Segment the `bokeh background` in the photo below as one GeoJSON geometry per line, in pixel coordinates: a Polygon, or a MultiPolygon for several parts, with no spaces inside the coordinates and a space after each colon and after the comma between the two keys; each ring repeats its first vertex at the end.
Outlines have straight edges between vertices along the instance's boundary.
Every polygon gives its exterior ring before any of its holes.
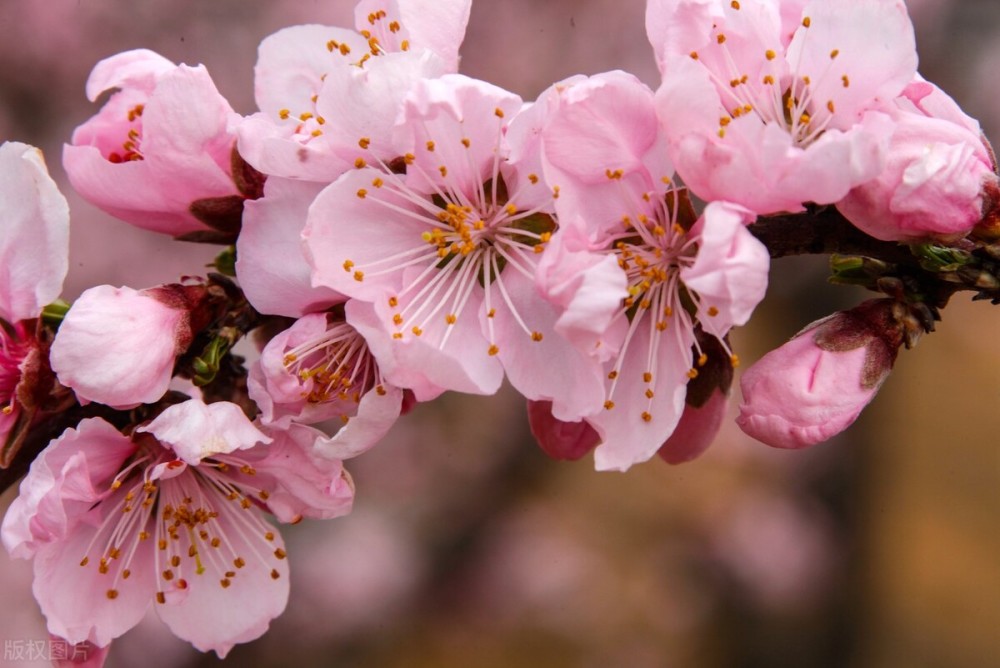
{"type": "MultiPolygon", "coordinates": [[[[354,514],[339,521],[301,524],[286,531],[292,569],[292,602],[263,639],[235,649],[225,663],[236,666],[543,667],[985,667],[1000,666],[1000,324],[997,309],[959,295],[945,311],[939,331],[902,356],[880,395],[853,428],[831,442],[798,452],[771,451],[728,426],[701,460],[677,468],[652,461],[623,474],[596,474],[589,459],[571,464],[551,462],[530,442],[521,399],[508,390],[490,398],[447,396],[403,419],[383,444],[350,465],[359,490],[354,514]]],[[[260,39],[284,26],[305,23],[352,26],[352,0],[144,0],[4,0],[0,6],[0,140],[16,139],[41,146],[71,205],[74,227],[67,299],[99,283],[144,287],[204,271],[214,249],[168,241],[113,220],[72,194],[60,165],[61,143],[97,109],[84,99],[84,82],[94,62],[119,51],[146,46],[178,62],[205,63],[237,112],[254,112],[252,69],[260,39]]],[[[462,71],[532,98],[552,82],[573,74],[625,68],[655,87],[658,78],[644,32],[642,0],[476,0],[463,52],[462,71]]],[[[1000,7],[996,0],[910,0],[923,73],[953,95],[993,138],[1000,136],[1000,7]]],[[[824,258],[795,258],[776,262],[767,301],[734,340],[743,360],[751,362],[814,319],[867,298],[861,290],[826,286],[824,258]]],[[[0,555],[0,638],[8,649],[47,637],[30,592],[30,565],[0,555]]],[[[175,639],[152,617],[114,645],[107,666],[210,666],[219,662],[175,639]]]]}

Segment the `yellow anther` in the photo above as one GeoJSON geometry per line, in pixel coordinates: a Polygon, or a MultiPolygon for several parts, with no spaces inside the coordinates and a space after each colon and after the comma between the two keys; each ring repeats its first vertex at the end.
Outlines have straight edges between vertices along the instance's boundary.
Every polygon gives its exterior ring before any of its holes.
{"type": "Polygon", "coordinates": [[[490,356],[494,356],[498,354],[499,350],[498,346],[494,345],[496,344],[491,344],[489,348],[488,349],[488,355],[490,356]]]}
{"type": "Polygon", "coordinates": [[[694,60],[698,60],[699,58],[697,51],[692,51],[689,53],[689,57],[694,60]]]}
{"type": "Polygon", "coordinates": [[[719,314],[719,310],[716,307],[712,306],[707,310],[707,314],[711,317],[715,317],[719,314]]]}
{"type": "Polygon", "coordinates": [[[446,177],[448,173],[446,166],[441,165],[438,169],[442,176],[442,177],[446,177]]]}
{"type": "Polygon", "coordinates": [[[558,199],[560,195],[560,187],[558,186],[553,186],[553,199],[558,199]]]}
{"type": "Polygon", "coordinates": [[[402,325],[403,321],[403,317],[399,314],[398,313],[394,315],[392,319],[394,324],[398,326],[402,325]]]}
{"type": "Polygon", "coordinates": [[[776,52],[773,50],[769,49],[765,51],[765,56],[768,61],[774,60],[776,57],[776,52]]]}
{"type": "Polygon", "coordinates": [[[350,53],[351,49],[350,48],[346,43],[343,43],[339,45],[339,50],[341,54],[346,56],[346,55],[350,53]]]}
{"type": "Polygon", "coordinates": [[[539,342],[543,340],[543,335],[541,332],[535,331],[536,332],[532,332],[531,337],[532,341],[539,342]]]}
{"type": "Polygon", "coordinates": [[[495,308],[491,308],[487,314],[488,319],[489,318],[494,318],[496,314],[496,310],[495,308]]]}
{"type": "Polygon", "coordinates": [[[726,116],[720,118],[720,125],[724,127],[729,125],[731,121],[731,117],[726,116]]]}
{"type": "Polygon", "coordinates": [[[356,192],[358,198],[364,199],[367,195],[367,190],[363,188],[361,188],[356,192]]]}
{"type": "Polygon", "coordinates": [[[738,356],[739,355],[733,354],[730,356],[730,360],[731,364],[734,368],[739,366],[740,364],[740,360],[738,356]]]}
{"type": "Polygon", "coordinates": [[[352,271],[351,270],[355,265],[355,264],[352,260],[348,259],[343,264],[343,269],[348,272],[352,271]]]}
{"type": "Polygon", "coordinates": [[[717,37],[716,39],[717,43],[721,45],[721,44],[725,43],[726,39],[726,37],[724,34],[720,33],[717,37]]]}
{"type": "Polygon", "coordinates": [[[433,152],[435,149],[435,142],[433,141],[427,141],[426,144],[426,150],[429,151],[433,152]]]}
{"type": "Polygon", "coordinates": [[[829,112],[831,113],[835,113],[835,107],[834,103],[832,100],[828,101],[826,106],[829,112]]]}
{"type": "Polygon", "coordinates": [[[615,405],[613,401],[607,399],[604,403],[604,407],[606,410],[610,410],[614,408],[615,405]]]}
{"type": "Polygon", "coordinates": [[[495,116],[499,118],[504,118],[505,115],[503,110],[501,108],[497,107],[494,111],[495,116]]]}
{"type": "Polygon", "coordinates": [[[375,177],[372,182],[372,186],[376,188],[380,188],[384,185],[384,181],[379,177],[375,177]]]}
{"type": "Polygon", "coordinates": [[[398,304],[398,298],[394,296],[388,299],[388,304],[390,307],[395,308],[398,304]]]}
{"type": "Polygon", "coordinates": [[[408,40],[402,40],[400,47],[401,51],[408,51],[410,47],[410,44],[408,40]]]}
{"type": "Polygon", "coordinates": [[[766,85],[773,85],[774,83],[774,79],[772,75],[765,75],[763,78],[763,83],[766,85]]]}
{"type": "Polygon", "coordinates": [[[811,117],[806,113],[804,113],[800,116],[799,121],[801,125],[807,125],[810,123],[811,117]]]}
{"type": "Polygon", "coordinates": [[[471,142],[469,138],[464,138],[460,141],[464,147],[468,148],[471,146],[471,142]]]}
{"type": "Polygon", "coordinates": [[[412,165],[415,160],[415,156],[411,153],[407,153],[403,155],[404,164],[408,165],[412,165]]]}
{"type": "Polygon", "coordinates": [[[802,22],[802,26],[808,28],[811,26],[811,20],[809,16],[803,18],[802,22]]]}
{"type": "Polygon", "coordinates": [[[739,10],[740,8],[740,3],[736,0],[732,0],[731,5],[731,7],[735,10],[739,10]]]}
{"type": "Polygon", "coordinates": [[[457,316],[454,314],[450,314],[446,315],[445,320],[448,325],[454,325],[457,321],[457,316]]]}
{"type": "Polygon", "coordinates": [[[391,21],[393,22],[390,22],[388,27],[389,27],[390,32],[394,33],[399,31],[401,27],[400,26],[399,22],[395,21],[391,21]]]}
{"type": "Polygon", "coordinates": [[[512,203],[508,203],[505,207],[506,213],[511,216],[515,215],[518,211],[516,205],[512,203]]]}
{"type": "Polygon", "coordinates": [[[323,133],[320,129],[315,129],[310,133],[312,137],[317,137],[322,135],[323,133]]]}
{"type": "Polygon", "coordinates": [[[536,174],[532,173],[528,175],[528,179],[531,184],[537,184],[539,180],[539,178],[536,174]]]}
{"type": "Polygon", "coordinates": [[[652,373],[647,371],[648,372],[644,372],[643,377],[643,381],[646,383],[651,383],[653,379],[653,377],[652,373]]]}
{"type": "Polygon", "coordinates": [[[850,84],[848,75],[844,74],[846,75],[842,75],[842,83],[843,87],[847,88],[850,84]]]}
{"type": "Polygon", "coordinates": [[[698,369],[692,368],[688,370],[687,375],[689,379],[695,379],[699,374],[697,370],[698,369]]]}
{"type": "Polygon", "coordinates": [[[418,337],[422,335],[423,331],[419,326],[414,326],[411,330],[414,335],[418,337]]]}
{"type": "Polygon", "coordinates": [[[353,275],[354,280],[359,281],[357,282],[362,282],[364,278],[364,273],[361,271],[355,271],[353,275]]]}
{"type": "Polygon", "coordinates": [[[649,422],[653,419],[652,418],[651,414],[647,412],[643,412],[641,415],[643,421],[648,422],[649,422]]]}
{"type": "Polygon", "coordinates": [[[647,389],[644,394],[649,399],[653,399],[655,395],[652,389],[647,389]]]}
{"type": "Polygon", "coordinates": [[[119,594],[118,590],[114,589],[111,589],[107,590],[106,595],[108,599],[113,600],[117,598],[119,594]]]}
{"type": "Polygon", "coordinates": [[[312,118],[313,118],[313,114],[309,112],[305,112],[299,115],[299,120],[304,121],[302,122],[307,121],[312,118]]]}
{"type": "Polygon", "coordinates": [[[328,49],[328,51],[332,52],[339,47],[339,43],[337,41],[333,40],[329,40],[326,45],[328,49]]]}
{"type": "Polygon", "coordinates": [[[358,143],[360,147],[366,151],[369,147],[371,142],[370,138],[366,137],[360,138],[358,143]]]}
{"type": "Polygon", "coordinates": [[[697,361],[697,365],[698,367],[702,367],[706,364],[708,360],[708,356],[704,353],[699,356],[699,357],[697,361]]]}
{"type": "Polygon", "coordinates": [[[835,59],[839,54],[839,49],[833,49],[830,54],[830,59],[835,59]]]}

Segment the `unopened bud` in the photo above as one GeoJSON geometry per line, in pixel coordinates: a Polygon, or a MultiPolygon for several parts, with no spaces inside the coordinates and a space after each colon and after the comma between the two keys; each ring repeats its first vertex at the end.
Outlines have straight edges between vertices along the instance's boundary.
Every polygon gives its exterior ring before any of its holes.
{"type": "Polygon", "coordinates": [[[528,415],[531,432],[544,452],[554,459],[574,461],[580,459],[596,447],[600,440],[599,436],[592,426],[585,421],[575,422],[564,422],[557,419],[552,415],[552,403],[548,401],[528,401],[528,415]]]}
{"type": "Polygon", "coordinates": [[[749,435],[771,446],[785,448],[799,448],[825,441],[848,427],[872,399],[891,370],[899,348],[904,340],[904,329],[894,316],[894,299],[869,300],[849,311],[840,312],[812,324],[787,343],[767,354],[741,376],[743,398],[737,424],[749,435]]]}

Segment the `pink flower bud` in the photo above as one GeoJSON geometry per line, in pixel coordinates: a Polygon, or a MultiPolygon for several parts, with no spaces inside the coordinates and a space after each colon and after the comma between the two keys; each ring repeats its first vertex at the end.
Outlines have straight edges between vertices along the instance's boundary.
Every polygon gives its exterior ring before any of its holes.
{"type": "Polygon", "coordinates": [[[157,401],[166,391],[172,375],[176,356],[186,350],[192,339],[189,309],[185,303],[185,286],[167,286],[141,291],[104,285],[86,290],[70,309],[61,325],[51,350],[51,365],[61,383],[73,389],[80,400],[98,402],[117,408],[126,408],[157,401]]]}
{"type": "Polygon", "coordinates": [[[528,415],[531,432],[544,452],[554,459],[573,461],[580,459],[596,447],[600,440],[599,436],[595,429],[586,421],[566,422],[556,419],[552,414],[552,401],[528,401],[528,415]]]}
{"type": "Polygon", "coordinates": [[[910,85],[889,110],[895,123],[885,167],[878,177],[854,189],[836,206],[852,223],[871,236],[884,240],[917,240],[929,237],[965,236],[984,216],[984,191],[996,190],[997,180],[990,152],[984,143],[978,123],[963,113],[949,96],[929,83],[919,81],[910,85]]]}
{"type": "Polygon", "coordinates": [[[747,434],[771,446],[785,448],[800,448],[827,440],[847,428],[874,396],[891,369],[902,340],[902,329],[892,316],[892,300],[869,300],[850,311],[840,312],[812,324],[787,343],[767,354],[741,376],[743,398],[737,423],[747,434]]]}

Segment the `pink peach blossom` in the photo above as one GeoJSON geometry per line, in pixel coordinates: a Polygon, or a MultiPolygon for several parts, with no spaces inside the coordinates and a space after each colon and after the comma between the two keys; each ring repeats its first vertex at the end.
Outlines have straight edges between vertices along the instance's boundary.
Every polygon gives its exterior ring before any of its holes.
{"type": "Polygon", "coordinates": [[[418,79],[457,72],[459,47],[463,39],[472,0],[392,0],[388,2],[363,1],[356,6],[356,30],[315,25],[294,26],[277,32],[262,41],[255,71],[255,93],[260,112],[248,118],[240,127],[240,152],[258,169],[272,175],[330,183],[344,172],[367,161],[388,163],[400,155],[392,151],[390,132],[400,111],[403,98],[418,79]]]}
{"type": "Polygon", "coordinates": [[[647,28],[664,79],[656,100],[677,172],[694,193],[706,200],[723,199],[740,204],[760,214],[802,210],[804,202],[834,203],[882,170],[893,122],[878,107],[898,95],[915,76],[917,60],[912,27],[902,0],[845,0],[841,2],[730,2],[726,0],[651,0],[647,7],[647,28]],[[794,26],[787,25],[798,12],[794,26]]]}
{"type": "Polygon", "coordinates": [[[234,169],[235,126],[239,117],[217,90],[205,67],[177,66],[154,52],[139,49],[118,54],[97,63],[87,83],[87,96],[94,102],[105,90],[118,89],[96,116],[77,128],[63,152],[63,163],[72,185],[84,198],[110,214],[138,227],[179,237],[188,236],[196,240],[235,239],[244,197],[252,194],[250,184],[236,183],[244,175],[239,168],[234,169]]]}
{"type": "Polygon", "coordinates": [[[800,448],[824,441],[841,432],[853,423],[863,409],[873,398],[891,370],[900,342],[896,326],[887,323],[890,300],[871,300],[850,311],[840,312],[812,324],[788,342],[767,354],[743,373],[741,383],[743,398],[737,423],[744,432],[769,445],[782,448],[800,448]]]}
{"type": "Polygon", "coordinates": [[[86,290],[71,307],[60,327],[51,350],[51,365],[62,384],[73,389],[82,401],[94,401],[118,408],[126,408],[157,401],[167,391],[177,355],[186,350],[192,339],[189,311],[183,286],[168,286],[140,291],[103,285],[86,290]]]}
{"type": "Polygon", "coordinates": [[[5,142],[0,148],[0,208],[4,215],[0,230],[0,449],[5,457],[16,449],[19,427],[26,427],[39,418],[34,413],[37,393],[47,394],[52,376],[44,362],[45,346],[36,335],[36,327],[30,319],[37,318],[45,307],[59,296],[68,267],[69,215],[67,203],[48,174],[41,152],[34,147],[16,142],[5,142]]]}
{"type": "Polygon", "coordinates": [[[553,401],[553,412],[561,419],[593,410],[601,404],[599,371],[586,357],[563,343],[553,329],[556,312],[534,289],[534,270],[556,225],[552,217],[552,193],[537,174],[508,158],[512,151],[504,133],[523,104],[517,96],[485,83],[456,74],[420,81],[408,96],[394,136],[398,150],[407,163],[405,175],[368,168],[349,172],[322,192],[312,206],[303,236],[315,283],[351,296],[346,319],[365,337],[387,380],[425,400],[447,389],[482,394],[495,393],[504,375],[529,399],[553,401]]]}
{"type": "MultiPolygon", "coordinates": [[[[595,451],[596,468],[623,470],[654,455],[672,434],[683,414],[689,381],[710,358],[695,336],[698,330],[721,342],[731,327],[745,323],[767,287],[768,252],[744,227],[756,217],[744,208],[724,202],[712,202],[697,221],[685,193],[673,186],[671,167],[665,156],[665,141],[656,117],[652,92],[631,75],[613,72],[555,85],[559,101],[547,100],[549,119],[543,123],[542,140],[546,178],[559,193],[555,206],[561,225],[539,267],[538,287],[559,308],[558,331],[602,365],[604,392],[600,410],[567,419],[587,421],[602,438],[595,451]]],[[[727,365],[736,359],[724,342],[718,349],[727,365]]]]}
{"type": "Polygon", "coordinates": [[[315,423],[339,417],[343,424],[337,433],[317,447],[325,454],[341,459],[355,456],[367,450],[381,439],[400,415],[404,393],[398,388],[385,382],[365,341],[353,327],[332,313],[313,313],[305,316],[274,337],[265,347],[258,362],[251,367],[248,382],[250,396],[261,410],[260,419],[263,424],[286,428],[293,423],[315,423]]]}
{"type": "Polygon", "coordinates": [[[151,424],[130,438],[99,418],[86,419],[51,443],[36,459],[0,529],[4,545],[14,557],[35,558],[34,592],[52,633],[72,643],[90,642],[102,648],[136,624],[153,602],[160,618],[179,636],[203,651],[214,650],[223,657],[234,644],[258,638],[285,606],[288,592],[288,568],[281,536],[263,518],[260,508],[271,510],[281,521],[296,521],[304,516],[331,517],[349,512],[354,487],[338,461],[315,456],[309,451],[320,433],[306,427],[266,435],[255,429],[235,405],[209,405],[208,435],[192,430],[190,401],[168,408],[151,424]],[[157,437],[170,438],[174,445],[170,447],[157,437]]]}
{"type": "Polygon", "coordinates": [[[984,190],[987,186],[997,189],[998,180],[990,151],[984,143],[978,123],[964,114],[947,94],[931,84],[918,79],[894,103],[886,106],[895,123],[885,167],[878,177],[855,188],[836,206],[852,223],[870,235],[882,240],[911,241],[937,237],[964,236],[983,218],[984,190]]]}

